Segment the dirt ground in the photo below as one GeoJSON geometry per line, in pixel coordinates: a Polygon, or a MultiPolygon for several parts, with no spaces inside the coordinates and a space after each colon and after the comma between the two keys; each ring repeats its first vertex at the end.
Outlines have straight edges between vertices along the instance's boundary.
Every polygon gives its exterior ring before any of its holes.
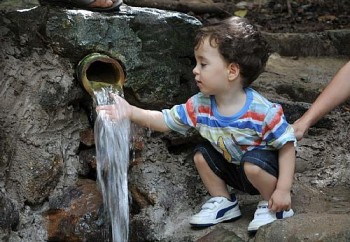
{"type": "Polygon", "coordinates": [[[263,30],[269,32],[320,32],[324,30],[350,28],[350,16],[349,18],[350,5],[350,1],[321,1],[317,0],[305,1],[289,1],[291,6],[290,10],[288,12],[287,0],[282,1],[270,1],[260,7],[256,5],[249,11],[247,13],[246,17],[250,19],[263,30]]]}
{"type": "MultiPolygon", "coordinates": [[[[320,32],[326,30],[350,28],[350,1],[344,0],[331,1],[317,0],[270,0],[249,0],[245,1],[231,0],[192,0],[188,1],[180,0],[142,0],[143,6],[156,6],[161,9],[169,7],[169,3],[173,3],[174,10],[183,11],[196,17],[204,22],[213,18],[224,18],[233,15],[243,16],[248,18],[262,30],[268,32],[288,32],[293,33],[320,32]],[[190,4],[200,4],[210,6],[208,12],[197,13],[195,8],[188,12],[192,8],[190,4]],[[189,7],[184,7],[187,3],[189,7]],[[223,4],[217,6],[214,4],[223,4]]],[[[124,0],[124,3],[131,6],[140,4],[139,1],[131,0],[124,0]]]]}
{"type": "Polygon", "coordinates": [[[265,5],[264,11],[256,9],[248,13],[247,17],[262,28],[262,30],[269,32],[319,32],[332,29],[342,29],[350,27],[350,19],[349,15],[350,7],[350,1],[294,1],[291,14],[288,13],[288,10],[285,4],[274,4],[272,0],[269,4],[265,5]]]}

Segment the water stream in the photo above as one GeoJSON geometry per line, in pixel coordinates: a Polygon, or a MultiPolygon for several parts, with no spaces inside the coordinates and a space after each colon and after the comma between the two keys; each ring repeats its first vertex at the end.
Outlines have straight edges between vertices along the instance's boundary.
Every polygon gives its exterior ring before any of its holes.
{"type": "MultiPolygon", "coordinates": [[[[129,223],[128,187],[127,182],[127,172],[129,159],[130,129],[130,120],[124,119],[112,122],[104,117],[106,116],[99,114],[95,121],[94,132],[96,148],[97,172],[97,180],[102,193],[105,211],[112,228],[112,234],[113,242],[124,242],[128,241],[129,223]]],[[[123,94],[109,88],[105,88],[95,93],[95,103],[99,105],[111,104],[115,101],[110,97],[109,93],[114,93],[121,96],[123,94]]],[[[121,108],[116,111],[119,112],[123,112],[125,111],[121,108]]]]}

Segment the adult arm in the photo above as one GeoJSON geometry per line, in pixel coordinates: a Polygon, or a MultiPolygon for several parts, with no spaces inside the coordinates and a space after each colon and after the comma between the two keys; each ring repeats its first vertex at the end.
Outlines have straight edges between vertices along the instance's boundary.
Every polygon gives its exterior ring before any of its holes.
{"type": "Polygon", "coordinates": [[[306,113],[292,125],[294,129],[296,137],[299,141],[302,139],[306,131],[320,119],[332,110],[337,106],[346,101],[350,96],[350,61],[344,65],[337,73],[321,94],[317,98],[306,113]]]}

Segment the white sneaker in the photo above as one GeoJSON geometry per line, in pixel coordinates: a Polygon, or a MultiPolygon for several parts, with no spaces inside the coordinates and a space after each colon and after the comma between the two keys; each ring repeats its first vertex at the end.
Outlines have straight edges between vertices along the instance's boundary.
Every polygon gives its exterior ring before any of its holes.
{"type": "Polygon", "coordinates": [[[258,205],[254,215],[254,219],[252,220],[248,226],[248,231],[250,232],[254,232],[258,230],[261,226],[268,224],[278,219],[281,219],[291,217],[294,215],[294,211],[291,209],[287,211],[275,212],[270,211],[270,209],[268,209],[268,202],[266,201],[260,201],[258,205]]]}
{"type": "Polygon", "coordinates": [[[190,220],[190,224],[194,227],[207,227],[221,222],[226,221],[237,219],[242,215],[239,208],[238,202],[234,194],[231,201],[224,197],[214,197],[208,200],[202,207],[201,211],[193,216],[192,216],[190,220]]]}

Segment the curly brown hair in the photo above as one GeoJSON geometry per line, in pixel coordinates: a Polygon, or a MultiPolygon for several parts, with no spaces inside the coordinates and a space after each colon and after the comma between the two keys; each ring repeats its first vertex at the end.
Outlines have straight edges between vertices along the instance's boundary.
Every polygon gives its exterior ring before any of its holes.
{"type": "Polygon", "coordinates": [[[256,27],[249,23],[249,22],[246,18],[236,17],[231,17],[223,20],[207,24],[198,29],[196,35],[194,45],[196,50],[205,38],[209,37],[209,43],[214,47],[218,47],[219,52],[228,63],[235,63],[239,65],[241,74],[243,81],[243,87],[248,87],[263,72],[270,54],[270,48],[268,44],[256,27]]]}

